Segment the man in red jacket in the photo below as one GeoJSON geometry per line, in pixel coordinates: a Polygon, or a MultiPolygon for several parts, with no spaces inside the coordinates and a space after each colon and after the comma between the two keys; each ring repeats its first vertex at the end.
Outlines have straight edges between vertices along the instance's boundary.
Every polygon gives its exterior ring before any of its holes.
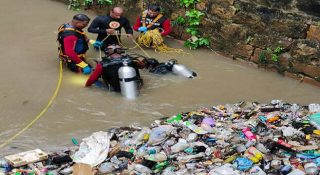
{"type": "Polygon", "coordinates": [[[82,29],[86,27],[91,19],[86,15],[82,14],[78,14],[76,15],[75,15],[70,23],[63,24],[59,27],[58,31],[59,53],[60,58],[67,62],[67,67],[72,71],[77,72],[81,71],[81,69],[84,74],[89,74],[91,73],[91,69],[88,64],[84,62],[84,56],[89,47],[88,46],[89,39],[88,39],[86,35],[83,31],[82,29]]]}
{"type": "Polygon", "coordinates": [[[155,4],[149,4],[148,7],[147,11],[143,12],[142,15],[137,18],[136,22],[133,27],[134,30],[143,33],[156,29],[158,29],[161,35],[162,36],[166,36],[170,33],[172,29],[171,30],[170,20],[164,16],[160,12],[160,6],[159,6],[155,4]]]}

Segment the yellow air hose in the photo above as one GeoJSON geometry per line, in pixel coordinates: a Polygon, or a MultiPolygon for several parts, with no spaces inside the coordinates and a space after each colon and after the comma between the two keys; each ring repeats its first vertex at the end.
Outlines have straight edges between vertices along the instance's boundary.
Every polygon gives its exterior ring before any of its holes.
{"type": "Polygon", "coordinates": [[[0,146],[0,148],[2,148],[9,144],[11,142],[15,139],[25,131],[29,128],[38,120],[42,117],[45,112],[46,114],[46,112],[51,105],[58,94],[61,85],[63,73],[62,72],[62,60],[60,60],[60,66],[59,64],[60,69],[59,74],[59,79],[55,90],[52,97],[51,98],[48,103],[42,111],[36,116],[35,116],[33,120],[29,123],[22,129],[13,136],[8,139],[3,143],[0,146]]]}

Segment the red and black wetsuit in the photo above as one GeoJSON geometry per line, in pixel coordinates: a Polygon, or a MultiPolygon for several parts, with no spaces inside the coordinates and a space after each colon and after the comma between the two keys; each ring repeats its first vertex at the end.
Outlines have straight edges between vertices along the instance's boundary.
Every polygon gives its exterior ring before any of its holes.
{"type": "MultiPolygon", "coordinates": [[[[124,60],[128,60],[128,59],[127,57],[123,57],[121,58],[104,58],[103,61],[98,64],[97,64],[96,68],[92,74],[90,76],[85,85],[86,86],[90,86],[93,84],[101,77],[106,85],[110,87],[111,90],[118,92],[120,92],[120,83],[118,71],[121,66],[122,68],[124,60]]],[[[141,86],[142,82],[142,79],[140,79],[140,74],[138,68],[139,60],[133,59],[129,59],[130,61],[129,60],[128,66],[133,67],[136,71],[136,81],[138,82],[138,86],[141,86]]]]}
{"type": "Polygon", "coordinates": [[[59,27],[58,38],[59,46],[60,54],[59,52],[60,57],[61,57],[65,59],[70,63],[67,64],[72,64],[74,65],[68,65],[73,67],[69,67],[72,71],[76,71],[76,64],[82,63],[84,58],[84,55],[88,49],[87,38],[86,34],[80,29],[78,29],[69,24],[64,24],[59,27]]]}
{"type": "Polygon", "coordinates": [[[162,15],[163,14],[157,14],[159,15],[153,18],[151,18],[145,11],[142,15],[137,18],[136,22],[133,27],[133,29],[137,32],[139,27],[144,26],[148,28],[148,30],[152,30],[156,28],[161,28],[162,30],[162,31],[160,30],[162,36],[166,36],[167,35],[171,32],[172,28],[171,30],[170,20],[162,15]]]}
{"type": "MultiPolygon", "coordinates": [[[[109,29],[114,29],[120,33],[121,33],[121,29],[123,26],[127,34],[133,34],[133,31],[128,19],[124,17],[120,17],[119,19],[115,19],[113,18],[109,15],[104,15],[106,16],[99,16],[94,19],[90,25],[88,29],[88,32],[93,33],[97,33],[98,35],[96,40],[99,41],[100,41],[104,40],[107,36],[108,35],[106,30],[109,29]]],[[[119,45],[118,41],[117,36],[113,35],[110,35],[104,42],[102,47],[101,48],[103,51],[106,47],[107,46],[112,44],[116,44],[119,45]]]]}

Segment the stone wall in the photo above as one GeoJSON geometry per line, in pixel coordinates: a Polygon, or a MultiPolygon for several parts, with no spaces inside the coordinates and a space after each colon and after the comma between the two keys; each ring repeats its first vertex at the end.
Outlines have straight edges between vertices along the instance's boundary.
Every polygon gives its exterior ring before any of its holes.
{"type": "MultiPolygon", "coordinates": [[[[320,0],[223,0],[203,0],[197,4],[196,8],[205,14],[201,26],[201,32],[206,37],[210,38],[212,48],[220,51],[235,59],[239,59],[254,63],[262,67],[274,70],[280,73],[300,80],[319,85],[320,87],[320,51],[319,47],[320,39],[320,0]],[[277,53],[277,48],[284,48],[277,53]]],[[[179,6],[179,1],[171,1],[153,0],[161,5],[166,13],[173,21],[179,16],[184,16],[186,10],[179,6]]],[[[183,30],[185,26],[174,26],[173,36],[186,40],[189,36],[183,30]]]]}
{"type": "MultiPolygon", "coordinates": [[[[205,14],[202,20],[200,29],[203,36],[210,39],[210,47],[228,55],[232,58],[253,63],[261,67],[270,69],[291,77],[320,86],[320,50],[319,46],[320,40],[320,0],[202,0],[197,4],[196,8],[205,14]]],[[[179,5],[180,0],[165,1],[161,0],[151,0],[147,1],[139,0],[115,0],[116,4],[124,6],[130,11],[136,12],[140,10],[143,6],[142,2],[155,2],[161,5],[164,12],[173,21],[179,16],[185,16],[186,9],[179,5]]],[[[186,26],[181,26],[175,25],[173,28],[172,36],[184,40],[190,37],[184,30],[186,26]]]]}

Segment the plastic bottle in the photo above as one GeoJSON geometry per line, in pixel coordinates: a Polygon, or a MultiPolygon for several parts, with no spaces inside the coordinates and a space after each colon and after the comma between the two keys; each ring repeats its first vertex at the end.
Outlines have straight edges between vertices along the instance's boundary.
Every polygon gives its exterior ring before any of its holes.
{"type": "Polygon", "coordinates": [[[263,154],[258,150],[254,147],[249,147],[247,151],[247,152],[255,157],[259,160],[262,160],[263,156],[263,154]]]}
{"type": "Polygon", "coordinates": [[[166,160],[167,160],[167,155],[163,152],[159,152],[161,153],[156,153],[154,156],[154,161],[158,162],[162,162],[166,160]]]}
{"type": "Polygon", "coordinates": [[[253,166],[249,171],[249,174],[252,175],[266,175],[266,173],[258,166],[257,165],[253,166]]]}
{"type": "Polygon", "coordinates": [[[182,115],[181,114],[177,114],[177,115],[172,117],[167,120],[168,124],[169,123],[177,122],[182,120],[182,115]]]}
{"type": "Polygon", "coordinates": [[[312,162],[305,164],[304,167],[305,170],[307,175],[316,175],[320,172],[319,171],[316,164],[312,162]]]}
{"type": "Polygon", "coordinates": [[[295,169],[288,174],[286,175],[305,175],[305,174],[302,170],[296,169],[295,169]]]}
{"type": "Polygon", "coordinates": [[[256,141],[257,139],[256,135],[255,135],[252,133],[250,128],[248,127],[247,127],[242,130],[242,131],[246,138],[252,141],[256,141]]]}
{"type": "Polygon", "coordinates": [[[0,172],[3,171],[5,173],[7,173],[11,171],[11,167],[9,163],[5,160],[4,159],[0,159],[0,172]]]}
{"type": "Polygon", "coordinates": [[[311,124],[319,130],[320,130],[320,112],[318,113],[316,113],[310,116],[309,119],[311,124]]]}
{"type": "Polygon", "coordinates": [[[79,143],[73,136],[71,139],[73,144],[75,145],[79,145],[79,143]]]}
{"type": "Polygon", "coordinates": [[[246,151],[246,149],[245,145],[241,144],[242,145],[238,145],[236,148],[236,149],[238,153],[242,153],[246,151]]]}
{"type": "Polygon", "coordinates": [[[257,149],[258,150],[262,153],[266,154],[267,153],[270,151],[262,144],[261,143],[257,143],[255,146],[257,149]]]}
{"type": "Polygon", "coordinates": [[[175,169],[175,167],[174,166],[170,166],[168,167],[167,167],[163,170],[162,175],[175,175],[174,171],[175,169]]]}
{"type": "Polygon", "coordinates": [[[279,120],[280,117],[279,116],[275,116],[273,117],[272,117],[268,119],[267,120],[268,123],[271,123],[279,120]]]}
{"type": "Polygon", "coordinates": [[[171,146],[171,152],[173,153],[177,153],[189,147],[190,144],[185,141],[187,140],[179,139],[178,143],[174,144],[176,145],[171,146]]]}
{"type": "Polygon", "coordinates": [[[113,156],[110,160],[110,162],[115,164],[118,165],[122,163],[116,156],[113,156]]]}
{"type": "Polygon", "coordinates": [[[104,162],[106,163],[102,163],[99,167],[98,169],[100,173],[104,174],[106,173],[110,173],[115,170],[115,166],[114,164],[109,162],[104,162]]]}
{"type": "Polygon", "coordinates": [[[282,166],[280,170],[281,174],[287,175],[286,174],[290,173],[290,172],[292,169],[293,168],[289,165],[286,165],[282,166]]]}
{"type": "Polygon", "coordinates": [[[157,170],[162,169],[169,164],[168,161],[164,161],[160,163],[158,163],[156,164],[155,169],[157,170]]]}
{"type": "Polygon", "coordinates": [[[133,167],[133,169],[143,174],[151,174],[152,173],[151,169],[143,165],[139,164],[134,164],[133,167]]]}
{"type": "Polygon", "coordinates": [[[250,160],[246,158],[240,158],[242,157],[238,158],[234,161],[235,167],[237,167],[238,170],[245,171],[251,168],[253,164],[254,163],[250,160]]]}
{"type": "Polygon", "coordinates": [[[186,122],[183,122],[183,124],[194,132],[198,134],[204,134],[209,133],[203,129],[204,128],[199,127],[196,125],[188,121],[184,121],[186,122]]]}
{"type": "Polygon", "coordinates": [[[311,113],[320,112],[320,104],[309,104],[308,109],[309,107],[309,112],[311,113]]]}
{"type": "Polygon", "coordinates": [[[236,155],[233,155],[229,157],[225,160],[224,159],[224,163],[230,163],[234,161],[238,156],[238,154],[234,154],[236,155]]]}
{"type": "Polygon", "coordinates": [[[292,145],[289,144],[284,141],[283,139],[275,138],[274,141],[275,141],[279,144],[288,148],[292,148],[292,145]]]}
{"type": "Polygon", "coordinates": [[[192,142],[196,141],[198,137],[196,133],[190,133],[187,138],[187,141],[191,143],[192,142]]]}
{"type": "Polygon", "coordinates": [[[202,152],[194,155],[189,155],[181,157],[179,157],[176,159],[180,162],[186,163],[187,162],[191,161],[193,159],[201,158],[205,156],[205,153],[202,152]]]}
{"type": "Polygon", "coordinates": [[[143,145],[137,150],[136,155],[138,157],[142,157],[148,154],[147,149],[147,144],[146,144],[144,145],[143,145]]]}
{"type": "Polygon", "coordinates": [[[203,119],[201,124],[201,128],[202,128],[207,131],[212,132],[213,130],[214,125],[215,125],[214,119],[210,117],[207,117],[203,119]]]}

